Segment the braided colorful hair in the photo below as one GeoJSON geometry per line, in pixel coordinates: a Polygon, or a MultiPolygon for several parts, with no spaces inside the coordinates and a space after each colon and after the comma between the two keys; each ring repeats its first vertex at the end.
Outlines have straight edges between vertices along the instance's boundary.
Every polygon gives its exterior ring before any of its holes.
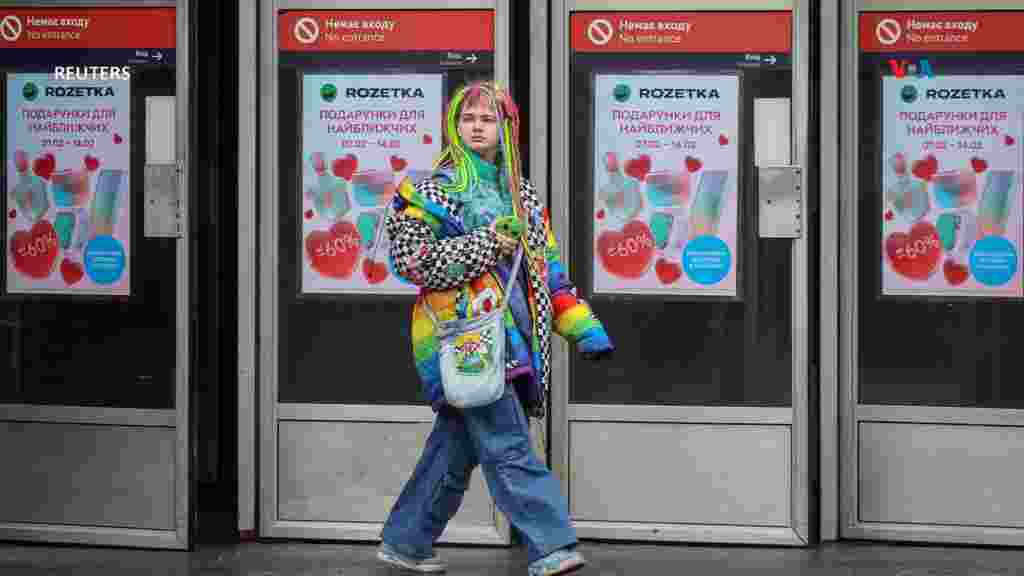
{"type": "MultiPolygon", "coordinates": [[[[458,131],[458,123],[463,107],[475,104],[485,98],[490,103],[498,121],[499,155],[502,161],[500,167],[505,173],[505,181],[513,200],[513,209],[516,216],[526,220],[520,189],[522,177],[519,149],[520,120],[518,108],[509,92],[493,81],[476,81],[461,87],[448,104],[445,116],[445,146],[434,168],[451,168],[455,173],[455,181],[443,187],[446,191],[459,193],[476,184],[479,176],[458,131]]],[[[525,235],[520,236],[520,242],[525,253],[527,266],[535,270],[540,264],[525,235]]],[[[539,317],[534,299],[528,299],[531,316],[536,323],[539,317]]],[[[529,291],[534,290],[529,286],[524,286],[529,291]]]]}
{"type": "Polygon", "coordinates": [[[476,184],[479,177],[473,163],[469,160],[468,151],[458,132],[459,119],[464,106],[476,104],[484,98],[495,111],[498,123],[499,151],[501,158],[501,168],[505,173],[505,180],[513,197],[516,214],[521,216],[521,205],[519,194],[521,179],[521,167],[519,149],[519,139],[520,125],[518,108],[508,91],[493,81],[476,81],[459,88],[448,104],[445,116],[445,146],[435,164],[435,168],[448,168],[454,171],[456,180],[444,187],[448,192],[459,193],[476,184]]]}

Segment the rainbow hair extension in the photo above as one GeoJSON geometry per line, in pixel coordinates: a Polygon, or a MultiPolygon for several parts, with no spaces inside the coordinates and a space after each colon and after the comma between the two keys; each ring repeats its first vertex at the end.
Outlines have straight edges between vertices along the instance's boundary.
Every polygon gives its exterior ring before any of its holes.
{"type": "MultiPolygon", "coordinates": [[[[501,155],[506,184],[513,199],[513,209],[516,216],[525,219],[520,190],[522,177],[519,147],[520,123],[518,108],[509,92],[493,81],[476,81],[468,84],[457,90],[448,105],[445,116],[445,133],[446,145],[435,164],[435,169],[444,167],[453,169],[456,181],[444,187],[447,192],[458,194],[477,184],[478,177],[474,164],[469,159],[468,152],[458,131],[458,121],[465,104],[475,102],[482,98],[488,98],[498,120],[499,154],[501,155]]],[[[535,268],[543,263],[537,260],[525,234],[520,238],[526,257],[526,261],[535,274],[539,272],[535,268]]],[[[533,322],[537,321],[538,316],[533,300],[529,299],[533,322]]]]}

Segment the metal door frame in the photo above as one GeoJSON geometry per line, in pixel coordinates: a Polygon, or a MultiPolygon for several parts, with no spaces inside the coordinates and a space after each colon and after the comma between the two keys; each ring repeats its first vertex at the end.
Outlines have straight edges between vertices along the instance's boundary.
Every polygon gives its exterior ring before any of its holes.
{"type": "Polygon", "coordinates": [[[954,525],[871,523],[861,522],[859,515],[859,428],[861,424],[885,422],[928,425],[999,426],[1024,427],[1024,410],[950,407],[858,405],[858,262],[857,197],[859,188],[858,167],[859,102],[857,81],[859,64],[858,20],[860,12],[881,11],[982,11],[1008,9],[1005,3],[987,0],[942,3],[917,0],[857,0],[841,3],[839,16],[840,56],[840,92],[850,97],[842,100],[840,111],[840,246],[840,361],[840,403],[841,435],[839,525],[840,538],[1019,546],[1024,544],[1024,529],[954,525]]]}
{"type": "MultiPolygon", "coordinates": [[[[793,383],[791,408],[703,407],[605,407],[577,405],[570,408],[568,400],[569,364],[569,346],[561,339],[553,339],[551,406],[552,463],[561,480],[563,490],[571,499],[569,479],[569,421],[587,417],[620,418],[663,422],[713,424],[722,423],[773,424],[789,425],[791,432],[789,526],[784,528],[742,527],[675,524],[661,527],[657,540],[682,541],[755,543],[804,546],[810,542],[809,502],[809,437],[810,415],[808,407],[809,342],[808,333],[808,238],[805,234],[792,245],[793,327],[793,383]]],[[[808,150],[810,70],[811,35],[810,0],[732,0],[679,2],[594,0],[553,0],[551,4],[552,87],[551,112],[551,165],[569,166],[569,89],[568,82],[570,13],[578,11],[719,11],[792,10],[793,26],[792,57],[793,89],[791,103],[793,164],[803,166],[801,182],[804,191],[809,189],[808,171],[813,151],[808,150]]],[[[552,223],[560,240],[563,261],[570,262],[569,199],[567,194],[558,193],[551,196],[552,223]]],[[[650,537],[651,531],[632,526],[607,527],[598,522],[577,522],[581,537],[618,538],[650,537]]],[[[551,189],[560,191],[569,190],[569,171],[563,170],[550,176],[551,189]]],[[[802,203],[802,219],[808,221],[807,201],[802,203]]]]}
{"type": "MultiPolygon", "coordinates": [[[[509,16],[511,0],[363,0],[357,3],[338,0],[260,0],[258,5],[259,37],[259,157],[260,253],[258,330],[261,342],[258,361],[259,408],[258,429],[259,480],[257,504],[260,536],[275,538],[345,539],[371,541],[379,540],[380,525],[365,523],[284,521],[278,518],[278,459],[278,424],[282,421],[351,421],[431,424],[434,419],[432,409],[424,406],[385,406],[329,404],[278,404],[278,273],[278,244],[280,223],[277,212],[278,188],[278,57],[277,17],[280,10],[305,10],[488,9],[495,11],[495,79],[508,86],[509,72],[509,16]]],[[[442,541],[507,545],[512,539],[507,520],[494,508],[495,530],[466,530],[456,534],[442,536],[442,541]]]]}
{"type": "Polygon", "coordinates": [[[176,152],[181,169],[178,180],[181,215],[181,233],[176,252],[176,303],[177,331],[175,408],[166,410],[64,406],[17,405],[9,404],[0,405],[0,421],[78,424],[109,426],[138,426],[176,429],[174,480],[175,491],[174,504],[175,531],[66,525],[50,525],[19,523],[0,524],[0,539],[12,540],[109,546],[125,546],[184,550],[190,548],[191,493],[190,366],[190,248],[189,187],[190,147],[190,58],[189,29],[190,13],[188,0],[38,0],[32,1],[0,0],[0,8],[25,7],[29,8],[174,7],[176,32],[175,57],[175,74],[176,152]]]}

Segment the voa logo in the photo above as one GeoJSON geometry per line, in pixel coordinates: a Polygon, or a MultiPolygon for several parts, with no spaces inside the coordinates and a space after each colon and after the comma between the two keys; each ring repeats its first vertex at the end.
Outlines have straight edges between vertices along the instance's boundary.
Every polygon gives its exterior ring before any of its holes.
{"type": "Polygon", "coordinates": [[[906,60],[889,59],[888,62],[890,71],[896,78],[901,79],[908,76],[920,78],[934,78],[934,74],[930,62],[926,59],[921,59],[915,62],[906,60]]]}

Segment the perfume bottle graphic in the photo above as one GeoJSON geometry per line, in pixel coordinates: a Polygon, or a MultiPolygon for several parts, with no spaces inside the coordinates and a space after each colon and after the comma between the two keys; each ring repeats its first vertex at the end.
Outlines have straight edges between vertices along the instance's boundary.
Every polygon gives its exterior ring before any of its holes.
{"type": "Polygon", "coordinates": [[[961,261],[965,261],[976,241],[978,224],[975,215],[969,210],[962,209],[942,214],[937,220],[936,226],[943,250],[961,261]]]}
{"type": "Polygon", "coordinates": [[[113,231],[118,222],[121,203],[121,188],[124,177],[124,170],[104,169],[99,172],[96,179],[95,196],[89,217],[91,221],[94,236],[113,235],[113,231]]]}
{"type": "Polygon", "coordinates": [[[26,171],[18,175],[17,181],[12,190],[14,204],[20,213],[33,222],[37,221],[45,215],[50,206],[45,180],[26,171]]]}
{"type": "Polygon", "coordinates": [[[724,201],[724,194],[729,175],[728,170],[705,170],[702,174],[690,209],[689,222],[689,238],[705,235],[713,235],[717,234],[724,201]]]}
{"type": "Polygon", "coordinates": [[[608,220],[608,225],[619,229],[637,216],[643,208],[643,199],[638,181],[622,174],[620,165],[613,153],[608,153],[606,157],[607,182],[599,189],[598,194],[599,200],[605,204],[608,220]]]}
{"type": "Polygon", "coordinates": [[[370,170],[354,174],[352,180],[354,198],[359,205],[365,207],[377,207],[385,205],[391,200],[395,190],[395,174],[390,170],[370,170]]]}
{"type": "Polygon", "coordinates": [[[312,154],[311,161],[315,173],[314,184],[306,191],[312,201],[316,213],[328,221],[338,221],[346,215],[351,208],[348,192],[348,182],[344,179],[336,176],[327,171],[322,152],[312,154]]]}
{"type": "Polygon", "coordinates": [[[987,173],[986,185],[978,209],[978,238],[993,235],[1005,235],[1008,218],[1014,196],[1009,192],[1016,187],[1016,172],[1009,170],[994,170],[987,173]]]}
{"type": "Polygon", "coordinates": [[[91,192],[89,174],[87,170],[83,169],[78,171],[64,170],[51,174],[51,189],[55,206],[59,208],[86,207],[91,199],[91,192]]]}
{"type": "Polygon", "coordinates": [[[887,200],[892,204],[895,213],[908,222],[914,222],[922,218],[930,209],[930,202],[926,184],[922,181],[914,179],[906,174],[896,175],[896,177],[886,192],[887,200]]]}
{"type": "Polygon", "coordinates": [[[688,172],[661,171],[648,174],[645,180],[645,188],[648,200],[653,207],[664,208],[686,205],[689,201],[690,191],[690,176],[688,172]]]}
{"type": "Polygon", "coordinates": [[[938,206],[942,208],[957,208],[966,206],[975,202],[978,196],[977,183],[977,178],[974,172],[969,170],[948,170],[936,174],[933,179],[932,190],[938,206]]]}

